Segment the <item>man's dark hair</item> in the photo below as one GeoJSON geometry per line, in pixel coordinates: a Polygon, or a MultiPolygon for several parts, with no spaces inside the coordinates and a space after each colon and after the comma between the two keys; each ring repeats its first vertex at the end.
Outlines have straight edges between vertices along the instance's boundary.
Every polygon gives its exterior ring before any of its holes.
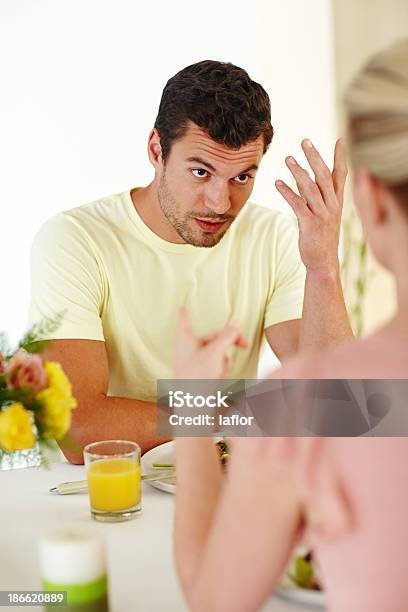
{"type": "Polygon", "coordinates": [[[270,101],[268,95],[261,85],[251,80],[246,71],[230,63],[209,60],[205,60],[186,67],[180,71],[168,81],[163,91],[155,126],[160,134],[163,162],[167,159],[173,142],[184,136],[189,120],[206,131],[212,139],[230,148],[237,149],[263,135],[265,153],[273,137],[273,129],[271,123],[270,101]]]}

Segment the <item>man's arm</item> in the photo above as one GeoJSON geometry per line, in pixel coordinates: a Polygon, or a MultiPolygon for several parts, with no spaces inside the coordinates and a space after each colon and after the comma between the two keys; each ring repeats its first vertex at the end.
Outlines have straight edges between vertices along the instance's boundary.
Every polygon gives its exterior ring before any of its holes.
{"type": "Polygon", "coordinates": [[[325,269],[307,270],[306,277],[304,301],[299,340],[299,347],[302,352],[306,350],[325,350],[334,345],[341,344],[354,338],[349,321],[344,299],[340,276],[339,265],[325,269]]]}
{"type": "Polygon", "coordinates": [[[331,272],[318,272],[308,271],[306,277],[303,312],[302,318],[283,322],[271,326],[265,329],[266,338],[272,350],[281,362],[285,363],[298,352],[325,350],[329,347],[353,339],[353,335],[350,326],[343,296],[339,272],[335,270],[331,272]]]}
{"type": "Polygon", "coordinates": [[[79,404],[72,414],[72,423],[69,436],[74,444],[67,441],[61,443],[62,449],[69,462],[79,464],[83,464],[82,448],[90,442],[111,439],[126,439],[138,442],[143,452],[167,440],[156,435],[156,404],[138,400],[107,396],[109,377],[108,363],[104,342],[89,340],[54,340],[43,354],[45,359],[60,362],[72,385],[73,394],[79,404]]]}
{"type": "Polygon", "coordinates": [[[298,352],[301,322],[300,318],[294,320],[286,321],[273,325],[272,325],[265,329],[266,338],[271,348],[277,357],[282,362],[286,362],[287,359],[293,356],[298,352]]]}
{"type": "Polygon", "coordinates": [[[308,270],[306,276],[303,311],[302,319],[297,319],[273,325],[265,329],[266,338],[271,348],[280,361],[286,363],[287,359],[294,356],[297,352],[325,350],[331,346],[353,339],[343,295],[340,277],[339,268],[331,270],[308,270]]]}
{"type": "Polygon", "coordinates": [[[333,172],[331,172],[316,149],[308,140],[304,140],[301,145],[314,175],[314,181],[309,175],[292,157],[287,157],[286,162],[296,182],[300,196],[281,181],[277,181],[276,187],[292,208],[297,216],[299,227],[299,251],[306,270],[305,292],[301,325],[299,331],[299,352],[306,349],[321,350],[353,338],[352,332],[348,318],[341,285],[339,267],[338,248],[344,189],[347,172],[344,142],[338,139],[335,147],[333,172]]]}

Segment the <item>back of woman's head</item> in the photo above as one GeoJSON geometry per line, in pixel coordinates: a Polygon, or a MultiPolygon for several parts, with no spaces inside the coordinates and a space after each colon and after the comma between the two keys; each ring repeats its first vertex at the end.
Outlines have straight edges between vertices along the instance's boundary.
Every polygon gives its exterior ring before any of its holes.
{"type": "Polygon", "coordinates": [[[371,174],[385,184],[394,192],[408,214],[408,39],[401,39],[390,47],[374,56],[364,67],[349,87],[345,101],[348,118],[349,142],[353,166],[366,168],[371,174]]]}

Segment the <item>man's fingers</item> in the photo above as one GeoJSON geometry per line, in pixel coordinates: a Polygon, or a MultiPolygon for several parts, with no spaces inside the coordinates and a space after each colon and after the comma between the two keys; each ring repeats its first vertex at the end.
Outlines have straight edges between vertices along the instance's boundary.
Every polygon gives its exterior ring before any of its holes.
{"type": "Polygon", "coordinates": [[[348,171],[347,167],[345,142],[343,138],[339,138],[336,142],[334,154],[334,163],[332,175],[333,183],[337,199],[341,207],[343,203],[344,189],[348,171]]]}
{"type": "Polygon", "coordinates": [[[308,207],[307,202],[303,198],[298,195],[285,183],[281,180],[277,180],[275,183],[276,188],[286,201],[291,207],[295,214],[298,219],[305,216],[311,216],[311,211],[308,207]]]}
{"type": "Polygon", "coordinates": [[[314,214],[318,215],[326,212],[326,206],[323,200],[321,192],[318,186],[311,178],[308,172],[303,168],[300,165],[292,156],[288,156],[285,160],[286,164],[293,176],[295,180],[300,194],[303,199],[306,200],[309,208],[314,214]]]}
{"type": "Polygon", "coordinates": [[[308,162],[314,173],[316,183],[319,188],[323,198],[324,204],[329,208],[337,210],[338,206],[333,181],[332,173],[317,150],[309,139],[304,139],[301,144],[303,150],[308,162]]]}

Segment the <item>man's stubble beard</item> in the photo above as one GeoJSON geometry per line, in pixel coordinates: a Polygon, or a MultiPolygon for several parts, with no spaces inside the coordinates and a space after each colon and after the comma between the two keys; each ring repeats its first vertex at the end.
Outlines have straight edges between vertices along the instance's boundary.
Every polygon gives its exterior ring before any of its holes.
{"type": "Polygon", "coordinates": [[[193,218],[184,213],[180,213],[178,204],[172,195],[168,187],[164,171],[161,177],[158,189],[158,199],[161,210],[169,223],[176,231],[181,238],[187,243],[197,247],[205,247],[210,248],[217,245],[227,232],[231,224],[229,224],[225,231],[219,234],[206,234],[197,228],[197,234],[194,233],[188,224],[188,220],[193,218]]]}

